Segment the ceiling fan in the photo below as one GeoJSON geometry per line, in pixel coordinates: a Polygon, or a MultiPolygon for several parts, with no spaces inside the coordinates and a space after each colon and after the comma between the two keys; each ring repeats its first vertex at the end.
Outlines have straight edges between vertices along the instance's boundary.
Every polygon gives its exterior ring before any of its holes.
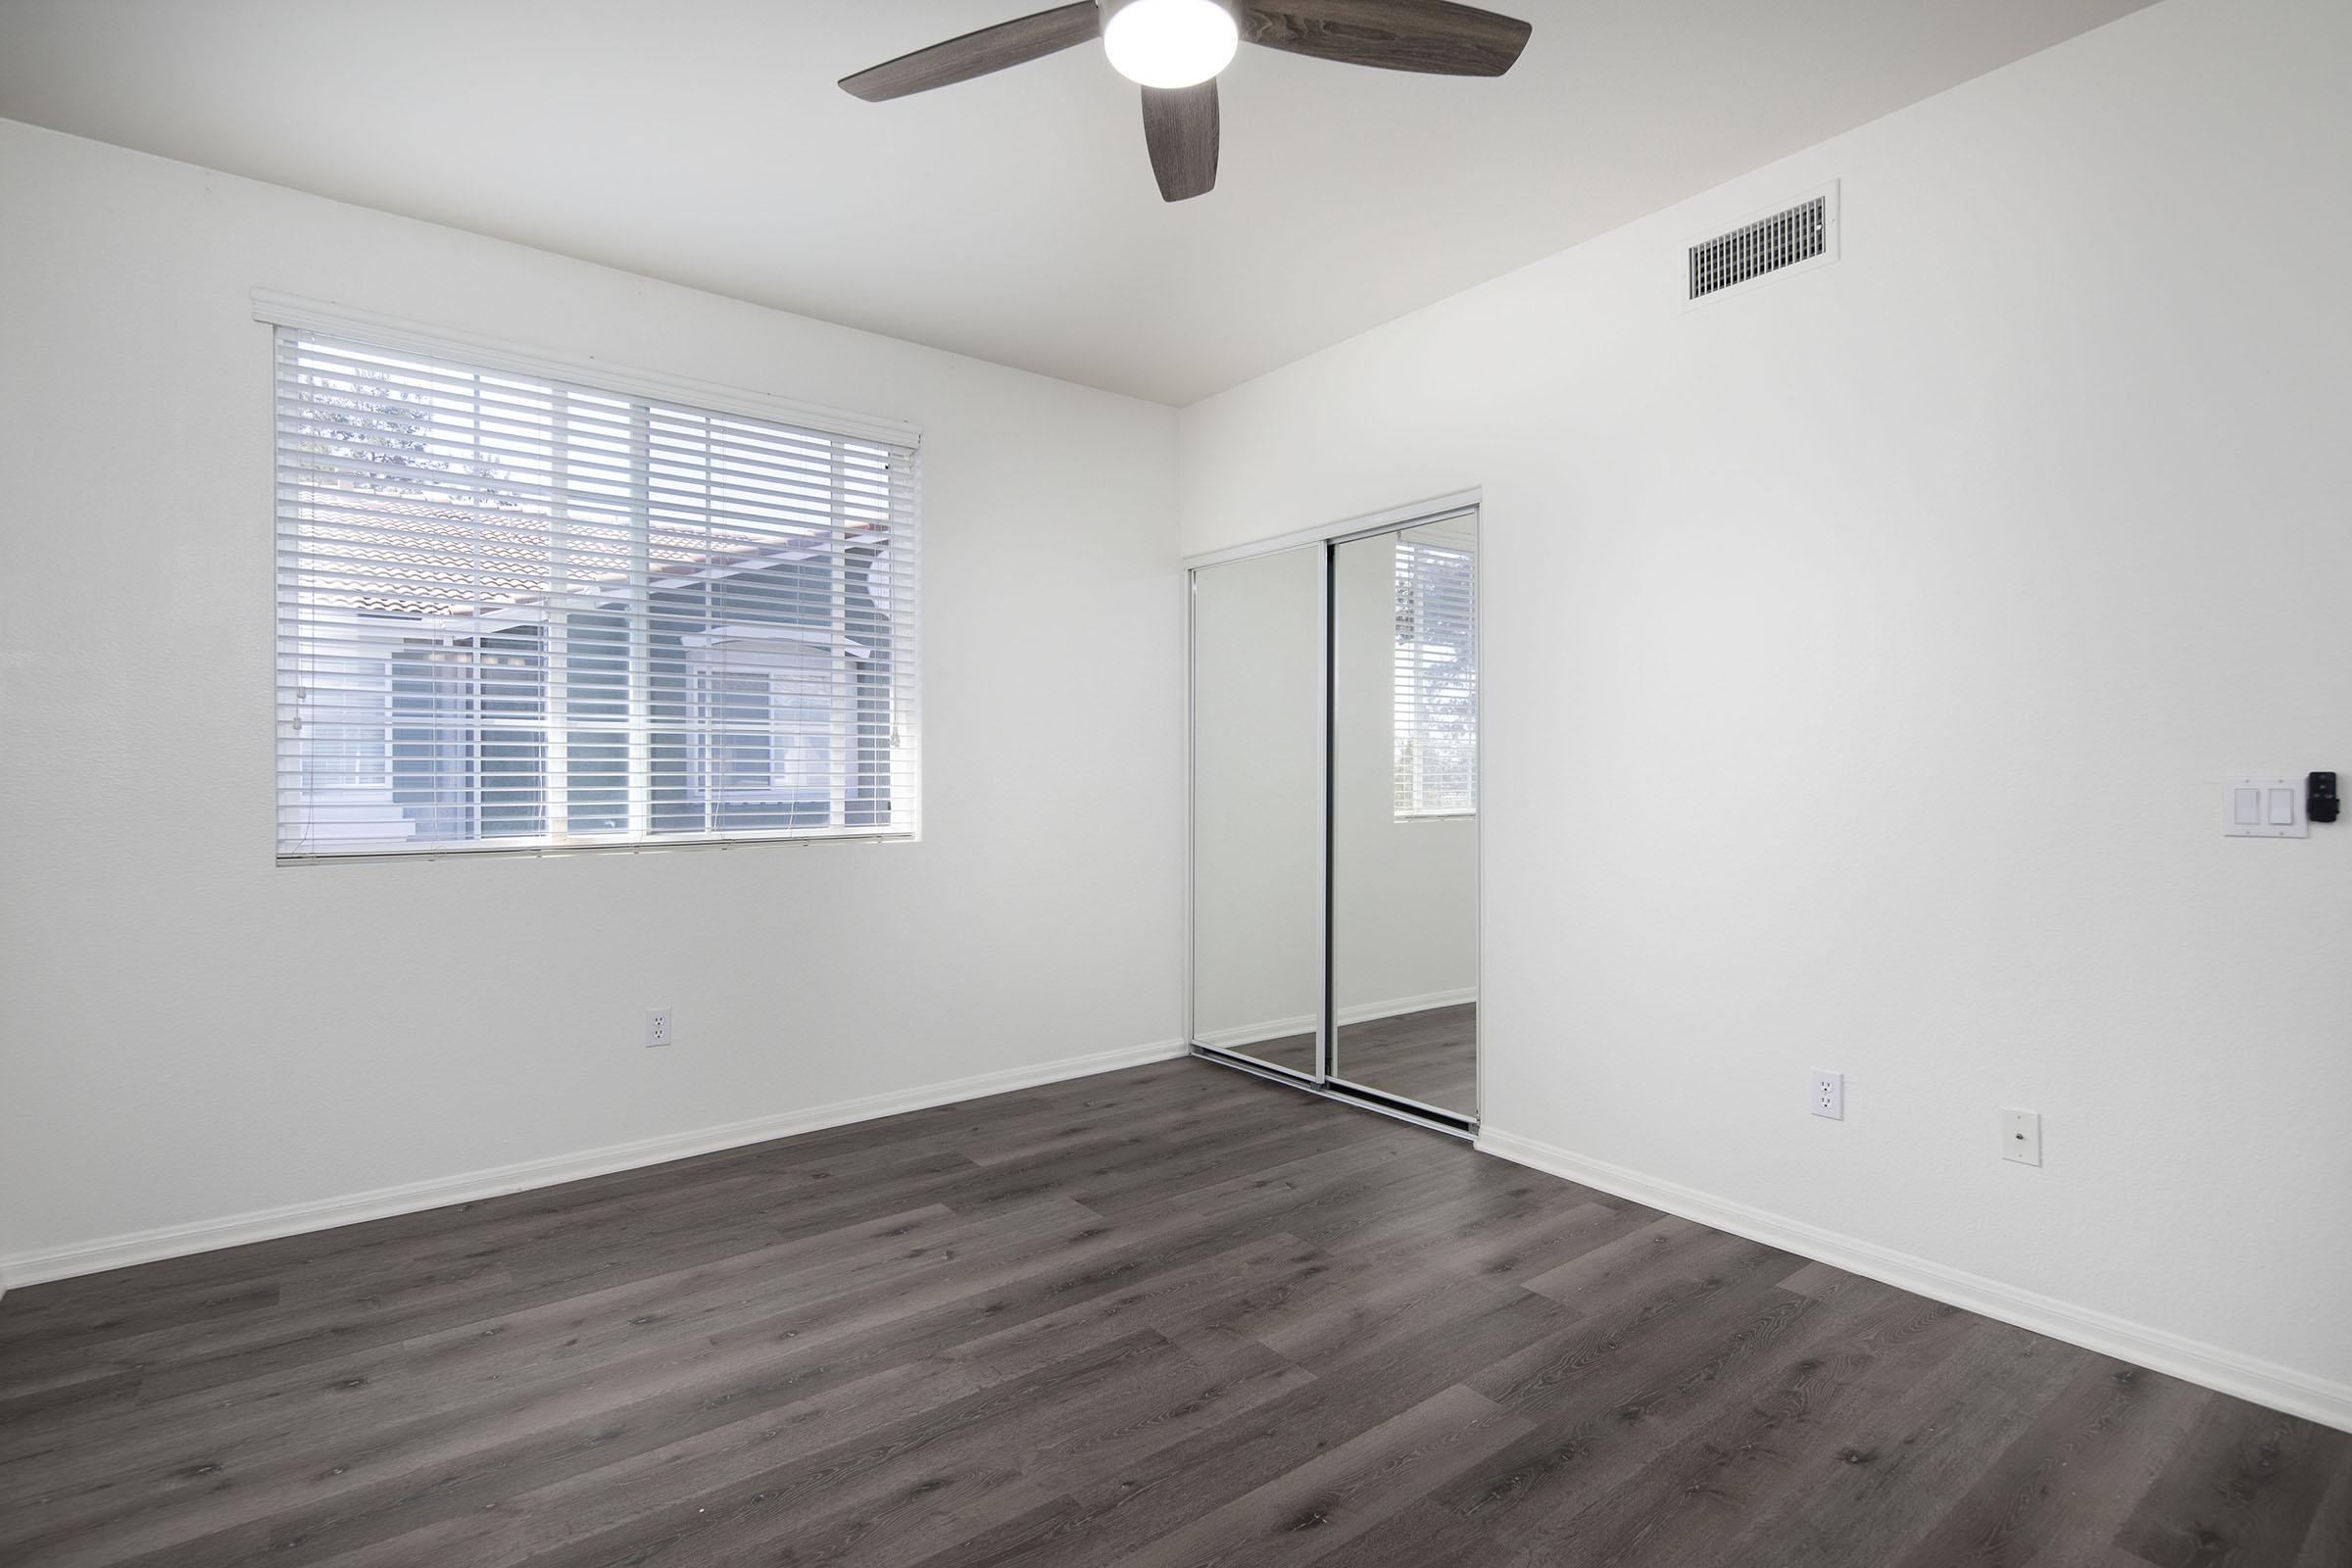
{"type": "Polygon", "coordinates": [[[866,102],[884,101],[972,78],[1055,53],[1100,37],[1112,66],[1142,87],[1145,138],[1162,197],[1176,203],[1214,187],[1220,138],[1216,79],[1243,41],[1339,63],[1436,74],[1499,77],[1516,62],[1533,29],[1529,23],[1445,0],[1080,0],[909,53],[842,79],[841,87],[866,102]]]}

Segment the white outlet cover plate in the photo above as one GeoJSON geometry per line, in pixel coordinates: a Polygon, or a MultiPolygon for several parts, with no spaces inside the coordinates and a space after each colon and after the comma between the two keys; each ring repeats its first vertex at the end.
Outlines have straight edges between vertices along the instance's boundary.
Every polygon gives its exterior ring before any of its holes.
{"type": "Polygon", "coordinates": [[[2031,1110],[2006,1107],[2001,1110],[2003,1158],[2037,1167],[2042,1163],[2040,1122],[2038,1113],[2031,1110]]]}
{"type": "Polygon", "coordinates": [[[2309,838],[2309,824],[2305,816],[2303,784],[2300,780],[2263,776],[2245,776],[2226,779],[2222,799],[2223,831],[2229,837],[2309,838]]]}
{"type": "Polygon", "coordinates": [[[1813,1070],[1808,1092],[1808,1107],[1812,1114],[1831,1119],[1842,1119],[1842,1073],[1820,1070],[1813,1070]]]}

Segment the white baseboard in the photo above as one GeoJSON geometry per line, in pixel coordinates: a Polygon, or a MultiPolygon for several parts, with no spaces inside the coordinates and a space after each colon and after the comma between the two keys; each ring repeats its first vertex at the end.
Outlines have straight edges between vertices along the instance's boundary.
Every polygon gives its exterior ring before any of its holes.
{"type": "Polygon", "coordinates": [[[1312,1033],[1316,1027],[1316,1015],[1311,1014],[1268,1020],[1212,1031],[1198,1032],[1198,1039],[1201,1044],[1229,1050],[1296,1035],[1312,1033]]]}
{"type": "Polygon", "coordinates": [[[530,1190],[847,1124],[1183,1056],[1189,1049],[1183,1042],[1168,1041],[1004,1070],[682,1133],[216,1219],[185,1223],[0,1257],[0,1289],[61,1279],[530,1190]]]}
{"type": "MultiPolygon", "coordinates": [[[[1475,987],[1416,995],[1355,1004],[1338,1009],[1338,1022],[1344,1026],[1475,1002],[1478,996],[1475,987]]],[[[1228,1050],[1315,1031],[1317,1018],[1311,1013],[1200,1033],[1200,1043],[1228,1050]]]]}
{"type": "Polygon", "coordinates": [[[1343,1007],[1337,1010],[1338,1023],[1344,1026],[1476,1002],[1478,993],[1473,987],[1398,998],[1343,1007]]]}
{"type": "Polygon", "coordinates": [[[2108,1355],[2297,1416],[2352,1432],[2352,1386],[2305,1374],[2288,1367],[2094,1310],[1569,1152],[1547,1144],[1489,1128],[1481,1130],[1475,1146],[1485,1152],[2108,1355]]]}

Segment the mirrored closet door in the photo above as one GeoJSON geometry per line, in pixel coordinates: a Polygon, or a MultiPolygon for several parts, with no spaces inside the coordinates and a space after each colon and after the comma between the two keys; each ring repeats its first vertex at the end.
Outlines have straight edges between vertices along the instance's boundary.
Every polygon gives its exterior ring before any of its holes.
{"type": "Polygon", "coordinates": [[[1465,1117],[1476,1115],[1477,870],[1476,515],[1468,514],[1416,527],[1343,541],[1332,552],[1331,969],[1336,1031],[1333,1077],[1412,1105],[1465,1117]]]}
{"type": "Polygon", "coordinates": [[[1477,1099],[1478,855],[1477,511],[1460,507],[1293,548],[1196,567],[1193,574],[1192,889],[1192,1040],[1199,1053],[1459,1132],[1475,1125],[1477,1099]]]}
{"type": "Polygon", "coordinates": [[[1192,843],[1192,1037],[1195,1043],[1234,1054],[1256,1065],[1311,1080],[1321,1079],[1320,1016],[1324,985],[1321,866],[1325,574],[1322,549],[1308,547],[1198,569],[1193,584],[1192,843]]]}

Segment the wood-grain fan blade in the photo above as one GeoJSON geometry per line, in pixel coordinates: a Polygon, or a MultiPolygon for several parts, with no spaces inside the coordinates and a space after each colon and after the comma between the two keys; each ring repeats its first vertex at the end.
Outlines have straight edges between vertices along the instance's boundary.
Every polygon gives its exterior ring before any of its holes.
{"type": "Polygon", "coordinates": [[[1474,76],[1500,76],[1514,65],[1533,30],[1528,22],[1443,0],[1242,0],[1239,9],[1242,38],[1252,43],[1324,60],[1404,72],[1474,76]]]}
{"type": "Polygon", "coordinates": [[[1055,53],[1100,37],[1100,14],[1096,0],[1081,1],[984,28],[901,57],[841,79],[839,86],[868,103],[884,101],[976,77],[1055,53]]]}
{"type": "Polygon", "coordinates": [[[1215,79],[1188,87],[1171,89],[1142,88],[1143,114],[1147,142],[1155,177],[1164,200],[1173,203],[1202,194],[1215,187],[1221,126],[1215,79]]]}

